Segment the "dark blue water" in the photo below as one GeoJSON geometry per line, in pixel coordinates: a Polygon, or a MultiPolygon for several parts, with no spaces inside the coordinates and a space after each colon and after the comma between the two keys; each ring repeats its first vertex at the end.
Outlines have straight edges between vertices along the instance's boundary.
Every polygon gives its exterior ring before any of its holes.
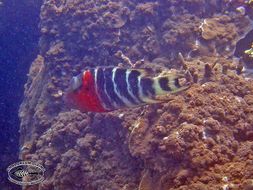
{"type": "Polygon", "coordinates": [[[27,79],[26,75],[28,72],[30,64],[35,58],[38,49],[37,47],[39,35],[38,25],[39,23],[39,13],[41,1],[37,0],[11,0],[1,1],[2,3],[0,6],[0,162],[0,189],[6,189],[7,185],[9,189],[13,189],[18,186],[14,186],[9,182],[7,181],[6,168],[8,165],[18,161],[19,138],[19,134],[18,132],[19,128],[18,109],[23,97],[23,87],[27,79]]]}

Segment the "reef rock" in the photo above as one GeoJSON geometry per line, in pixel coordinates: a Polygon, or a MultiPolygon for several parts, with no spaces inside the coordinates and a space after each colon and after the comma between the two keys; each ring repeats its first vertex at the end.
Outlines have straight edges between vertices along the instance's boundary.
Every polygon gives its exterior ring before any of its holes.
{"type": "Polygon", "coordinates": [[[61,189],[114,190],[153,189],[159,190],[208,189],[252,189],[253,163],[253,83],[236,74],[237,65],[233,61],[231,56],[237,40],[246,32],[242,27],[242,23],[249,28],[249,18],[240,14],[226,1],[204,1],[200,0],[168,1],[123,1],[95,0],[81,1],[45,0],[41,8],[40,37],[40,53],[31,66],[24,94],[25,98],[20,108],[19,115],[21,120],[20,159],[36,161],[45,167],[45,180],[37,186],[25,186],[25,190],[38,189],[42,190],[61,189]],[[69,110],[64,104],[62,97],[72,76],[78,74],[86,67],[117,65],[124,60],[116,55],[119,50],[134,63],[142,59],[143,65],[160,69],[187,67],[193,76],[195,83],[186,92],[172,97],[171,101],[162,104],[146,106],[140,108],[116,111],[109,113],[82,113],[76,110],[69,110]],[[181,61],[177,56],[181,51],[181,61]]]}

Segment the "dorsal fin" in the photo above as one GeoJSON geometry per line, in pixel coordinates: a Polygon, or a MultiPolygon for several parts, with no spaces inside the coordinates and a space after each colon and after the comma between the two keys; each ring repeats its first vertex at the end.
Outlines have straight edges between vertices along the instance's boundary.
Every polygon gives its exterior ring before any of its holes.
{"type": "Polygon", "coordinates": [[[131,69],[133,72],[134,70],[140,72],[142,76],[149,76],[155,73],[154,72],[151,68],[140,68],[136,69],[131,69]]]}

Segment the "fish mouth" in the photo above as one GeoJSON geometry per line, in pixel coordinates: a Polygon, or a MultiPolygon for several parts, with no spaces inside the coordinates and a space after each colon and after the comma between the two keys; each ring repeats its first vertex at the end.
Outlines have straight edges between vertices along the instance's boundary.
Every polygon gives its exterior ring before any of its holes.
{"type": "Polygon", "coordinates": [[[70,92],[68,92],[66,91],[63,96],[63,101],[66,108],[70,110],[73,109],[77,109],[81,111],[87,111],[83,109],[81,105],[80,107],[80,103],[78,102],[77,101],[75,93],[73,93],[70,89],[70,92]]]}

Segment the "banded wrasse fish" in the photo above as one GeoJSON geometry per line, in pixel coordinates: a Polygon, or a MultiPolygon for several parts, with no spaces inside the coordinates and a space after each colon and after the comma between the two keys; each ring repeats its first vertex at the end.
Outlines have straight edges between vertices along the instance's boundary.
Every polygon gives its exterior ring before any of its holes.
{"type": "Polygon", "coordinates": [[[183,78],[182,74],[170,73],[163,75],[153,76],[144,69],[136,69],[116,67],[96,67],[98,68],[87,69],[77,76],[75,76],[71,79],[69,88],[67,90],[64,96],[64,100],[67,105],[73,108],[79,109],[81,111],[85,112],[89,111],[94,112],[107,112],[119,109],[139,106],[143,105],[164,102],[160,98],[169,93],[176,93],[185,90],[190,86],[186,83],[183,85],[180,84],[180,78],[183,78]]]}

